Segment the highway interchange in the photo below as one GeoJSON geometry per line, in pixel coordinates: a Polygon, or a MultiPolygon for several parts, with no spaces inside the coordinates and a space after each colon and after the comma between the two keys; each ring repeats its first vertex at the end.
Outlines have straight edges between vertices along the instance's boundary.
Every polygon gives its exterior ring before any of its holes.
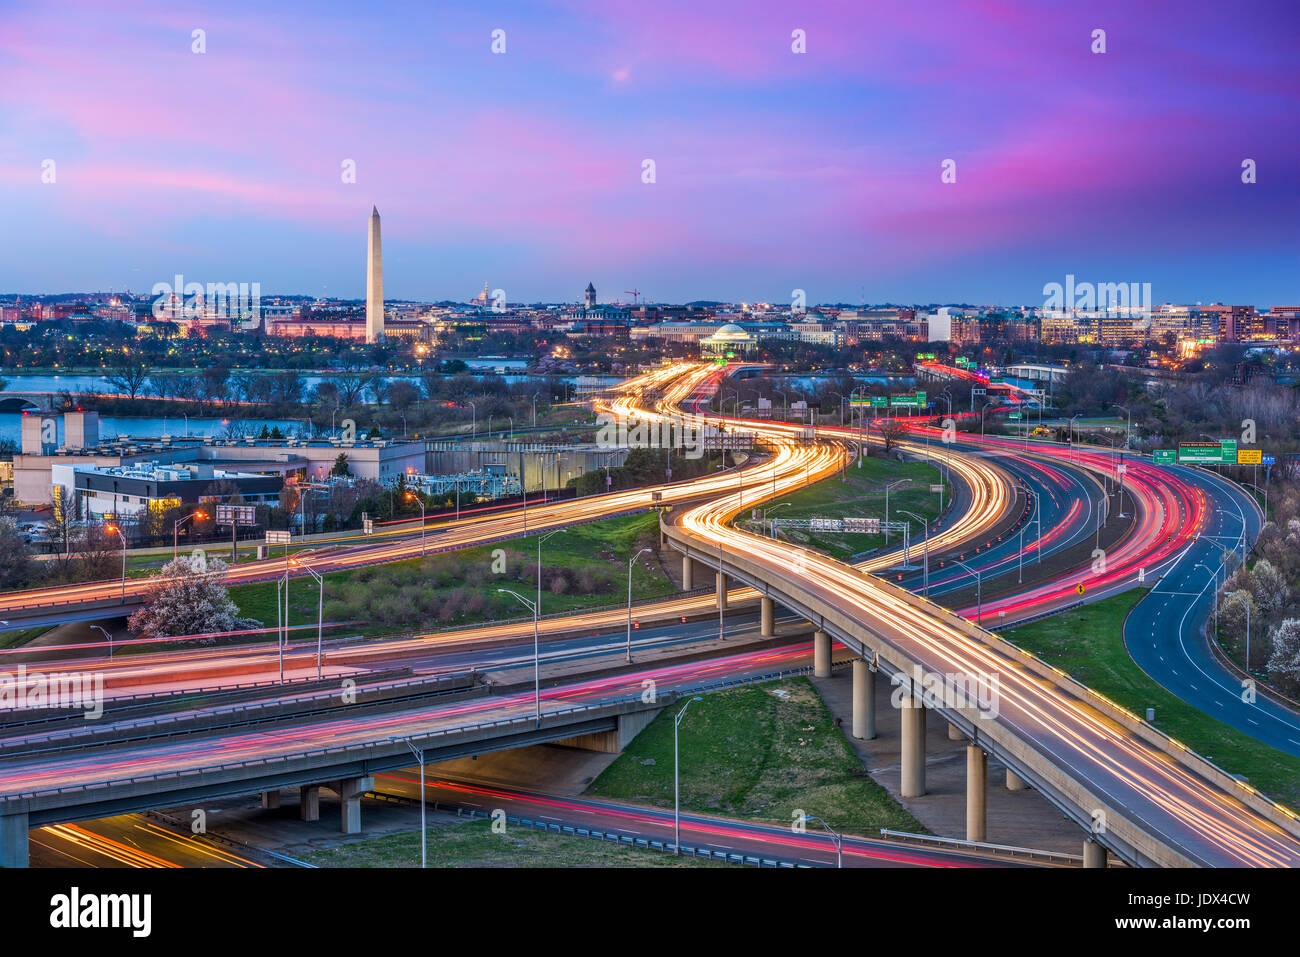
{"type": "MultiPolygon", "coordinates": [[[[862,574],[896,569],[902,556],[895,550],[872,556],[853,570],[786,544],[732,529],[732,516],[810,481],[836,474],[853,457],[854,430],[820,429],[821,440],[809,443],[798,427],[738,420],[733,426],[762,432],[777,451],[733,473],[638,491],[538,506],[429,525],[426,548],[454,549],[659,505],[678,504],[668,520],[702,545],[764,563],[775,578],[797,569],[798,587],[871,623],[911,649],[925,645],[927,665],[937,670],[1003,668],[1004,722],[1062,765],[1074,768],[1199,863],[1289,864],[1298,859],[1295,840],[1203,785],[1041,682],[1022,680],[992,651],[974,646],[917,606],[901,605],[862,574]]],[[[1089,601],[1143,582],[1157,586],[1132,615],[1124,639],[1139,664],[1174,693],[1271,744],[1297,753],[1295,716],[1274,703],[1248,711],[1230,674],[1191,638],[1190,627],[1169,628],[1172,615],[1194,628],[1210,604],[1203,563],[1216,562],[1224,540],[1254,540],[1260,514],[1239,490],[1204,472],[1151,466],[1130,455],[1124,493],[1133,518],[1099,572],[1086,557],[1071,571],[982,602],[982,622],[1004,624],[1076,604],[1082,582],[1089,601]]],[[[1115,477],[1112,453],[964,435],[944,456],[960,496],[943,527],[931,530],[930,551],[936,556],[951,548],[990,578],[1017,574],[1019,567],[1091,544],[1107,496],[1104,487],[1115,477]]],[[[0,795],[91,784],[110,776],[204,767],[215,760],[296,753],[306,746],[403,736],[419,729],[527,713],[533,702],[529,691],[356,718],[311,720],[252,731],[208,734],[163,744],[152,740],[76,754],[47,751],[0,759],[0,795]]],[[[332,643],[325,658],[329,675],[361,673],[382,663],[447,674],[485,666],[523,667],[532,657],[508,643],[532,634],[530,621],[360,643],[332,643]]],[[[106,670],[111,691],[140,693],[267,678],[279,659],[265,645],[138,654],[109,665],[98,657],[60,662],[60,668],[106,670]]],[[[632,695],[650,677],[666,691],[690,692],[722,679],[743,679],[806,665],[810,647],[796,644],[595,678],[545,689],[543,708],[632,695]]],[[[675,416],[677,407],[708,393],[715,371],[677,368],[630,384],[610,408],[626,415],[675,416]],[[651,411],[640,404],[642,395],[658,396],[651,411]]],[[[681,642],[707,628],[712,595],[690,595],[637,606],[638,643],[681,642]]],[[[557,657],[598,656],[624,618],[615,610],[542,621],[549,653],[557,657]]],[[[315,554],[333,571],[420,554],[420,535],[394,528],[383,540],[341,544],[315,554]]],[[[1,613],[19,615],[52,603],[78,614],[77,603],[110,600],[118,583],[94,583],[61,593],[0,596],[1,613]]],[[[930,564],[929,589],[932,598],[970,587],[969,576],[930,564]]],[[[314,676],[314,645],[299,640],[286,653],[290,678],[314,676]]],[[[232,569],[232,581],[268,580],[284,568],[274,559],[232,569]]],[[[922,427],[901,447],[912,457],[940,456],[935,435],[922,427]]],[[[733,587],[729,604],[753,603],[754,591],[733,587]]],[[[920,591],[919,572],[901,572],[904,586],[920,591]]],[[[732,627],[752,629],[752,614],[742,611],[732,627]]]]}

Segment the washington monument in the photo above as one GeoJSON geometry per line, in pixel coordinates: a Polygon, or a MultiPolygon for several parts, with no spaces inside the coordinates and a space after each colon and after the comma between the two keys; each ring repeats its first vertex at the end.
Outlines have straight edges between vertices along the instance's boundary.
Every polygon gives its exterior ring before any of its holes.
{"type": "Polygon", "coordinates": [[[374,343],[384,338],[384,305],[380,218],[377,207],[373,207],[369,222],[367,268],[366,313],[366,343],[374,343]]]}

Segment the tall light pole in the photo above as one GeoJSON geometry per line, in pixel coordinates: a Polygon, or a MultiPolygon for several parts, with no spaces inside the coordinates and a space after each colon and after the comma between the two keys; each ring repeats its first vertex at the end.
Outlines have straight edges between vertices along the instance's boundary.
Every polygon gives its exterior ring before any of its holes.
{"type": "MultiPolygon", "coordinates": [[[[109,658],[111,662],[113,655],[113,639],[111,634],[106,630],[100,626],[92,624],[90,627],[100,631],[104,635],[108,642],[109,648],[109,658]]],[[[3,622],[3,624],[8,624],[8,622],[3,622]]]]}
{"type": "Polygon", "coordinates": [[[417,750],[408,738],[403,740],[419,762],[420,768],[420,796],[421,818],[421,867],[426,869],[427,865],[426,809],[425,800],[425,759],[423,750],[417,750]]]}
{"type": "Polygon", "coordinates": [[[889,531],[888,526],[890,510],[889,507],[889,495],[891,490],[896,487],[906,484],[910,484],[912,480],[908,478],[904,478],[891,483],[887,483],[885,487],[885,522],[884,533],[885,543],[887,546],[889,539],[889,531]]]}
{"type": "Polygon", "coordinates": [[[915,513],[907,510],[898,509],[898,511],[913,518],[922,524],[924,532],[923,570],[923,594],[928,598],[928,522],[915,513]]]}
{"type": "Polygon", "coordinates": [[[981,577],[978,570],[973,570],[965,563],[955,559],[948,559],[955,564],[959,565],[976,578],[977,586],[977,626],[980,625],[982,617],[982,592],[981,577]]]}
{"type": "Polygon", "coordinates": [[[285,627],[287,616],[287,587],[288,581],[287,568],[284,578],[277,580],[277,637],[278,657],[279,679],[280,683],[284,683],[284,647],[285,627]],[[281,602],[281,595],[282,589],[285,594],[283,606],[281,602]]]}
{"type": "Polygon", "coordinates": [[[410,491],[406,491],[405,498],[409,501],[414,501],[419,504],[421,512],[421,552],[422,558],[426,553],[425,542],[426,520],[425,518],[426,510],[422,495],[418,496],[410,491]]]}
{"type": "Polygon", "coordinates": [[[985,423],[986,417],[985,413],[990,405],[995,404],[995,400],[989,400],[983,404],[981,411],[981,438],[985,438],[985,423]]]}
{"type": "Polygon", "coordinates": [[[535,681],[535,720],[540,727],[540,673],[538,635],[538,605],[526,598],[511,590],[498,588],[498,592],[506,593],[511,595],[522,603],[533,613],[534,621],[535,681]]]}
{"type": "Polygon", "coordinates": [[[120,595],[121,601],[124,605],[125,599],[126,559],[127,543],[123,533],[119,527],[113,524],[106,525],[106,531],[113,533],[118,535],[122,543],[122,560],[121,591],[120,595]]]}
{"type": "Polygon", "coordinates": [[[680,855],[679,780],[679,736],[678,729],[691,702],[703,700],[699,695],[687,701],[685,705],[675,717],[674,724],[674,851],[676,855],[680,855]]]}
{"type": "Polygon", "coordinates": [[[1127,422],[1125,434],[1124,447],[1126,450],[1130,447],[1131,425],[1131,410],[1126,406],[1115,403],[1114,408],[1122,409],[1126,412],[1127,418],[1127,422]]]}
{"type": "Polygon", "coordinates": [[[312,550],[304,550],[295,555],[290,564],[302,568],[308,572],[318,585],[318,624],[317,647],[317,675],[318,681],[322,676],[322,642],[323,620],[323,599],[324,583],[323,576],[315,571],[312,567],[302,561],[303,555],[307,554],[312,550]]]}
{"type": "Polygon", "coordinates": [[[769,537],[775,538],[774,520],[771,515],[777,508],[787,506],[793,504],[789,501],[768,507],[766,510],[769,528],[769,537]]]}
{"type": "Polygon", "coordinates": [[[1069,418],[1067,430],[1067,434],[1070,440],[1070,444],[1074,452],[1074,460],[1078,462],[1079,458],[1077,444],[1074,438],[1074,420],[1079,417],[1082,413],[1077,413],[1069,418]]]}
{"type": "Polygon", "coordinates": [[[177,560],[178,556],[178,528],[186,522],[196,518],[204,518],[207,516],[201,511],[196,511],[187,516],[182,517],[174,522],[174,544],[173,561],[177,560]]]}
{"type": "Polygon", "coordinates": [[[466,399],[467,403],[471,405],[472,411],[472,438],[476,438],[476,405],[472,400],[466,399]]]}
{"type": "Polygon", "coordinates": [[[1203,568],[1211,573],[1213,586],[1213,598],[1214,628],[1216,641],[1218,634],[1218,572],[1217,568],[1212,570],[1203,563],[1197,563],[1196,567],[1203,568]]]}
{"type": "Polygon", "coordinates": [[[646,546],[632,556],[628,564],[627,614],[626,662],[632,663],[631,645],[632,619],[631,615],[632,601],[632,570],[633,566],[641,554],[653,550],[646,546]]]}
{"type": "Polygon", "coordinates": [[[842,868],[842,845],[843,837],[841,833],[831,828],[829,824],[819,817],[805,815],[805,821],[815,821],[819,823],[830,833],[837,852],[837,868],[842,868]]]}
{"type": "Polygon", "coordinates": [[[532,428],[535,430],[537,426],[536,419],[536,402],[539,393],[535,392],[532,396],[532,428]]]}

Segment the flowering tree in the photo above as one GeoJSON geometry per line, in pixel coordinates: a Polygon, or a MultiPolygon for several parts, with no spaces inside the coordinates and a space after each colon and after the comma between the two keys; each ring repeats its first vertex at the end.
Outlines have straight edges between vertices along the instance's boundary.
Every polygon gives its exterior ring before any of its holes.
{"type": "Polygon", "coordinates": [[[1280,623],[1272,634],[1272,652],[1268,661],[1268,669],[1271,676],[1282,684],[1294,689],[1300,685],[1300,619],[1290,618],[1280,623]]]}
{"type": "Polygon", "coordinates": [[[223,632],[255,627],[261,624],[257,620],[240,618],[238,608],[230,597],[222,580],[226,564],[218,559],[204,561],[200,558],[180,557],[164,566],[159,575],[152,576],[146,604],[130,616],[129,626],[133,634],[146,639],[223,632]]]}

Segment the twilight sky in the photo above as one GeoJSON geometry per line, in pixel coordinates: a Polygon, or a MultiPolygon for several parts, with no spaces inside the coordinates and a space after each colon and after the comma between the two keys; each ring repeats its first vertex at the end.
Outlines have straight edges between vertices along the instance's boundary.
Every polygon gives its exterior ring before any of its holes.
{"type": "Polygon", "coordinates": [[[263,292],[363,296],[367,214],[375,203],[383,216],[387,297],[467,300],[487,282],[513,301],[572,300],[593,280],[603,302],[636,287],[652,302],[708,298],[786,302],[798,286],[810,301],[1041,303],[1050,281],[1151,282],[1153,301],[1297,304],[1300,292],[1300,2],[1148,0],[907,0],[779,3],[766,0],[562,0],[524,3],[244,2],[0,2],[0,292],[143,290],[182,272],[188,280],[261,282],[263,292]],[[1243,159],[1256,160],[1258,183],[1241,183],[1243,159]],[[1093,29],[1106,30],[1106,54],[1091,53],[1093,29]],[[206,53],[191,53],[193,30],[206,30],[206,53]],[[941,183],[943,160],[955,160],[957,183],[941,183]],[[491,53],[491,32],[505,30],[506,53],[491,53]],[[790,51],[795,28],[806,31],[806,54],[790,51]],[[642,183],[642,160],[655,160],[657,182],[642,183]],[[356,161],[356,183],[341,182],[343,160],[356,161]],[[41,183],[43,161],[53,159],[56,182],[41,183]]]}

